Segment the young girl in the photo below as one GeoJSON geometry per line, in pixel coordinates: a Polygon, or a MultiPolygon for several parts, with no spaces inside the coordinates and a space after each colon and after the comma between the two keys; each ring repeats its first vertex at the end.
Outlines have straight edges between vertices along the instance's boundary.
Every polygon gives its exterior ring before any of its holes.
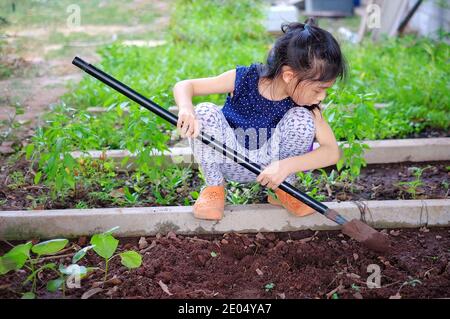
{"type": "Polygon", "coordinates": [[[190,145],[204,175],[206,182],[193,208],[195,218],[217,220],[223,217],[225,202],[225,179],[246,183],[255,181],[275,191],[276,197],[268,196],[268,202],[275,205],[280,205],[296,216],[304,216],[314,213],[313,209],[277,187],[285,180],[291,184],[295,182],[296,173],[333,165],[340,159],[340,153],[334,134],[322,115],[319,105],[326,95],[326,90],[331,87],[338,78],[343,78],[346,74],[346,64],[338,43],[330,33],[318,27],[311,18],[304,23],[296,23],[283,24],[281,28],[284,34],[277,40],[269,52],[266,64],[256,63],[246,66],[239,66],[215,77],[184,80],[175,84],[173,91],[175,100],[179,108],[178,130],[183,138],[188,137],[190,145]],[[262,166],[262,172],[257,176],[196,138],[201,130],[262,166]],[[215,94],[228,93],[226,101],[222,109],[209,102],[200,103],[195,108],[192,103],[192,96],[215,94]],[[317,149],[311,150],[315,137],[320,145],[317,149]]]}

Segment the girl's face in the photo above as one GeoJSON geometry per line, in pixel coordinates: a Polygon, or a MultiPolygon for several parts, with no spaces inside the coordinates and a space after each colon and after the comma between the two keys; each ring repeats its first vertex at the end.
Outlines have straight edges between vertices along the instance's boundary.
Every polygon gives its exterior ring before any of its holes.
{"type": "Polygon", "coordinates": [[[313,81],[309,81],[305,80],[300,82],[297,87],[298,79],[294,75],[292,71],[284,71],[283,74],[283,79],[286,84],[286,92],[296,104],[301,105],[309,105],[318,104],[325,99],[326,95],[326,90],[332,86],[335,81],[323,82],[313,81]]]}

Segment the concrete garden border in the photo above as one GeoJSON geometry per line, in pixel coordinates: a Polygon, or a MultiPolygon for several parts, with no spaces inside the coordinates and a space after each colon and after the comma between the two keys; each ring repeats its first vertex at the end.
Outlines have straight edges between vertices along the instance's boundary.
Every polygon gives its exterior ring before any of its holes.
{"type": "MultiPolygon", "coordinates": [[[[450,138],[419,138],[417,139],[379,140],[365,141],[371,148],[365,152],[364,158],[368,164],[384,164],[406,162],[450,161],[450,138]]],[[[193,155],[189,146],[173,147],[166,151],[162,152],[155,150],[153,156],[162,158],[162,163],[176,163],[182,166],[190,166],[197,167],[198,163],[193,155]]],[[[79,158],[85,156],[89,156],[93,158],[110,158],[117,162],[118,170],[122,169],[120,163],[126,156],[130,157],[130,165],[125,169],[132,170],[133,166],[132,160],[136,155],[126,150],[113,150],[101,151],[94,150],[90,151],[75,151],[70,154],[75,158],[79,158]]],[[[318,143],[314,143],[314,149],[320,146],[318,143]]],[[[341,145],[344,144],[344,148],[346,142],[337,142],[341,145]]]]}
{"type": "MultiPolygon", "coordinates": [[[[77,209],[28,211],[0,211],[0,238],[14,240],[36,238],[52,238],[60,236],[70,238],[84,235],[88,236],[117,226],[121,226],[119,230],[114,233],[118,236],[137,236],[154,235],[158,233],[164,234],[170,231],[180,234],[194,234],[236,232],[269,232],[292,231],[305,229],[320,230],[338,229],[338,226],[318,213],[302,218],[292,216],[284,209],[267,204],[253,204],[249,205],[226,205],[225,218],[220,221],[207,221],[195,219],[192,213],[192,206],[147,207],[123,208],[77,209]]],[[[430,199],[428,200],[395,200],[351,202],[323,202],[327,206],[336,210],[348,219],[361,218],[376,228],[410,228],[426,226],[431,227],[450,227],[450,199],[430,199]]]]}

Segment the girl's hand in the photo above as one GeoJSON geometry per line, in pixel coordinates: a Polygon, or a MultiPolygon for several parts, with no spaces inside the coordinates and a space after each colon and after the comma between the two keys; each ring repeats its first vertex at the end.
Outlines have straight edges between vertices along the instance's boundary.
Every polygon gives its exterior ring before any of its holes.
{"type": "Polygon", "coordinates": [[[275,191],[281,183],[288,177],[291,172],[289,166],[281,160],[282,161],[275,161],[271,163],[257,176],[256,181],[260,183],[263,186],[265,186],[275,191]]]}
{"type": "Polygon", "coordinates": [[[195,116],[194,106],[190,107],[180,107],[179,110],[178,117],[177,128],[182,138],[188,137],[189,138],[193,137],[194,138],[199,135],[199,123],[195,116]]]}

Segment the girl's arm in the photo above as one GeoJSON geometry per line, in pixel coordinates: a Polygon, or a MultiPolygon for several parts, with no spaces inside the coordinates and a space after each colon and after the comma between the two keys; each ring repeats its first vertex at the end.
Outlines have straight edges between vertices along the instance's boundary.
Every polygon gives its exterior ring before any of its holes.
{"type": "Polygon", "coordinates": [[[315,115],[316,138],[321,147],[302,155],[288,158],[284,160],[288,167],[290,173],[293,173],[325,167],[336,164],[339,160],[341,156],[340,150],[333,132],[329,125],[317,109],[314,110],[316,117],[315,115]]]}
{"type": "Polygon", "coordinates": [[[235,68],[214,77],[202,78],[184,80],[176,83],[173,90],[175,101],[180,110],[193,110],[192,98],[195,96],[229,93],[234,91],[236,72],[235,68]]]}
{"type": "Polygon", "coordinates": [[[189,137],[187,138],[196,137],[199,135],[199,124],[195,117],[194,105],[193,105],[192,100],[193,96],[214,94],[229,93],[234,91],[236,72],[235,68],[215,77],[192,79],[184,80],[176,83],[173,89],[174,97],[176,104],[179,108],[177,127],[182,138],[189,137]]]}

